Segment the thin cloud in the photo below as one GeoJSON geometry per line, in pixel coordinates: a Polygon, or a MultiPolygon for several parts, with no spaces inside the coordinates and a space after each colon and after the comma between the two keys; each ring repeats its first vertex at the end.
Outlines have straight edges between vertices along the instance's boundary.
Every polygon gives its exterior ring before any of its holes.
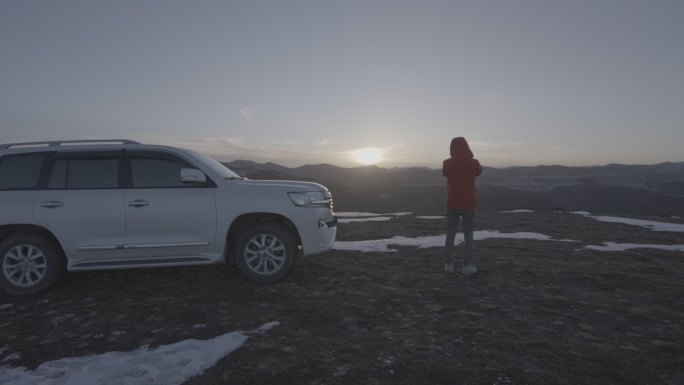
{"type": "MultiPolygon", "coordinates": [[[[130,137],[143,143],[158,144],[190,149],[206,154],[219,161],[248,160],[259,162],[273,162],[289,167],[296,167],[309,164],[327,163],[343,167],[349,167],[359,165],[352,156],[352,150],[336,150],[334,141],[326,140],[308,140],[284,139],[279,141],[272,139],[259,140],[240,137],[226,136],[197,137],[180,135],[171,135],[155,132],[129,134],[130,137]],[[321,142],[325,143],[316,145],[321,142]]],[[[404,144],[397,143],[383,147],[379,147],[385,154],[380,165],[387,163],[391,165],[399,154],[399,150],[404,144]]]]}
{"type": "Polygon", "coordinates": [[[250,107],[244,107],[239,110],[239,112],[240,116],[245,120],[249,122],[250,122],[255,118],[256,114],[250,107]]]}
{"type": "Polygon", "coordinates": [[[239,138],[233,137],[191,137],[175,135],[170,135],[155,133],[143,133],[134,135],[136,139],[143,143],[158,144],[191,149],[208,154],[227,152],[231,152],[242,153],[256,150],[255,146],[239,138]]]}
{"type": "Polygon", "coordinates": [[[493,149],[510,148],[514,148],[518,147],[525,146],[525,142],[489,142],[473,140],[468,140],[470,147],[485,149],[493,149]]]}
{"type": "Polygon", "coordinates": [[[543,144],[538,143],[517,141],[513,142],[492,142],[473,140],[469,142],[475,155],[483,164],[496,167],[504,167],[549,164],[563,164],[572,163],[574,159],[582,158],[582,152],[577,149],[566,147],[543,144]]]}
{"type": "Polygon", "coordinates": [[[309,148],[297,148],[298,143],[294,140],[277,142],[273,141],[259,142],[237,137],[194,137],[162,134],[156,133],[143,133],[130,136],[143,143],[150,143],[192,149],[208,155],[220,161],[228,161],[240,159],[250,160],[258,162],[274,162],[289,166],[296,166],[324,161],[335,163],[334,159],[330,159],[331,153],[327,151],[316,151],[309,148]]]}

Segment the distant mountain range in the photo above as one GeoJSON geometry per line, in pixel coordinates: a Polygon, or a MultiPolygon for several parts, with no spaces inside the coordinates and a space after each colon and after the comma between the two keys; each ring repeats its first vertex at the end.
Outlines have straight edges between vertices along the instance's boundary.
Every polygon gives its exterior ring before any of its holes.
{"type": "MultiPolygon", "coordinates": [[[[484,168],[483,173],[476,181],[480,200],[479,208],[506,210],[516,209],[551,210],[584,210],[596,213],[613,213],[670,216],[684,216],[684,162],[652,165],[611,165],[584,167],[546,166],[499,168],[484,168]]],[[[242,176],[252,179],[292,179],[312,181],[325,185],[332,191],[336,211],[369,211],[382,212],[401,211],[424,212],[440,212],[444,210],[445,192],[445,180],[440,170],[420,167],[388,168],[369,166],[346,168],[326,164],[312,165],[290,168],[272,163],[259,163],[243,160],[223,163],[228,167],[242,176]]]]}

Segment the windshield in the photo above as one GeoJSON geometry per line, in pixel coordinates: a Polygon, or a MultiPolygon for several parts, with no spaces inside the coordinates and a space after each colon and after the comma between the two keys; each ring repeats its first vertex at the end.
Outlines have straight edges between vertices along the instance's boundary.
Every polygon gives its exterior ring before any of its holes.
{"type": "Polygon", "coordinates": [[[190,152],[196,157],[200,159],[207,166],[214,172],[221,176],[224,179],[232,179],[234,178],[239,179],[243,179],[243,178],[219,162],[212,158],[206,155],[192,150],[187,150],[190,152]]]}

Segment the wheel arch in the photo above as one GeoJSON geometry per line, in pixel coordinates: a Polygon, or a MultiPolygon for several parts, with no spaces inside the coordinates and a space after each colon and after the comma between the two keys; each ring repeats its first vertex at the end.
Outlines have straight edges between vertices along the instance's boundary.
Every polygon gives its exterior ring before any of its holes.
{"type": "Polygon", "coordinates": [[[10,225],[0,225],[0,244],[4,242],[9,237],[16,234],[33,234],[38,235],[44,238],[48,241],[53,244],[58,253],[62,269],[66,269],[67,263],[66,255],[61,244],[55,235],[50,231],[44,227],[36,225],[26,224],[14,224],[10,225]]]}
{"type": "Polygon", "coordinates": [[[232,247],[239,234],[245,229],[255,224],[262,223],[276,223],[280,225],[293,236],[297,247],[302,246],[302,241],[298,230],[294,223],[286,217],[282,215],[273,213],[259,212],[261,213],[248,213],[238,216],[231,224],[227,233],[224,254],[227,261],[232,259],[232,247]]]}

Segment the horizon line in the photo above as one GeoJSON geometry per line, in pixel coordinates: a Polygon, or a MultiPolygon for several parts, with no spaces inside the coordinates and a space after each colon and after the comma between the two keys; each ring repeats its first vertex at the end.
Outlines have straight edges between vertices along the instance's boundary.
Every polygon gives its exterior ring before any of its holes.
{"type": "MultiPolygon", "coordinates": [[[[260,162],[248,159],[236,159],[228,161],[218,161],[221,163],[246,162],[254,163],[259,165],[272,164],[281,167],[292,169],[314,166],[328,166],[349,169],[369,168],[384,169],[400,169],[417,168],[424,169],[439,170],[439,167],[421,166],[417,165],[411,166],[383,166],[379,164],[348,166],[343,166],[330,163],[309,163],[296,166],[288,166],[272,161],[268,161],[260,162]]],[[[641,163],[610,163],[604,164],[582,165],[545,164],[532,165],[490,166],[482,164],[482,168],[499,169],[524,168],[547,167],[582,168],[597,168],[615,166],[640,167],[648,167],[672,164],[684,164],[684,161],[665,161],[651,164],[641,163]]]]}

